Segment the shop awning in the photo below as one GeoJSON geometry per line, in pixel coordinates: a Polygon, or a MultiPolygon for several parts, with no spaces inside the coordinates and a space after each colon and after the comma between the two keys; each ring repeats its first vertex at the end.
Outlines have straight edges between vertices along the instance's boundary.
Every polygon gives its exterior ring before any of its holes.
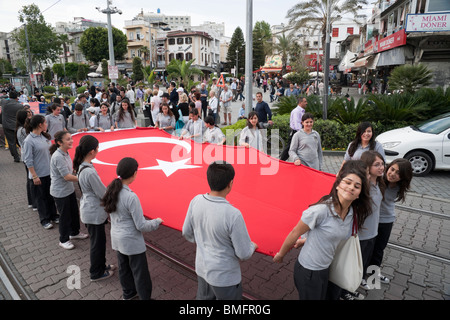
{"type": "Polygon", "coordinates": [[[354,67],[357,68],[366,67],[367,64],[370,57],[368,56],[361,58],[355,61],[354,63],[354,67]]]}
{"type": "Polygon", "coordinates": [[[354,65],[354,63],[350,61],[355,58],[357,54],[348,50],[345,56],[343,57],[338,66],[338,71],[344,72],[348,69],[351,69],[354,65]]]}
{"type": "Polygon", "coordinates": [[[384,51],[380,53],[380,57],[377,64],[377,67],[395,65],[401,65],[405,64],[405,58],[404,47],[399,47],[390,50],[384,51]]]}
{"type": "Polygon", "coordinates": [[[377,68],[377,64],[379,60],[380,54],[381,53],[379,53],[375,55],[370,57],[370,59],[366,66],[367,69],[375,70],[377,68]]]}
{"type": "Polygon", "coordinates": [[[261,71],[262,72],[270,73],[275,72],[281,72],[282,69],[280,68],[262,68],[261,71]]]}

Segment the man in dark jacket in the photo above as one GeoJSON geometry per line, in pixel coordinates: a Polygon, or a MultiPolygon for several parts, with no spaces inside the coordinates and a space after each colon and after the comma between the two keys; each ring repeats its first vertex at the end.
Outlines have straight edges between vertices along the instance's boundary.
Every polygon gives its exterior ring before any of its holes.
{"type": "Polygon", "coordinates": [[[16,142],[15,125],[16,127],[16,116],[18,111],[23,109],[23,105],[18,102],[18,95],[16,91],[11,91],[9,94],[9,100],[5,101],[2,106],[2,122],[5,136],[8,142],[10,152],[13,157],[15,162],[20,162],[20,156],[17,149],[16,142]]]}

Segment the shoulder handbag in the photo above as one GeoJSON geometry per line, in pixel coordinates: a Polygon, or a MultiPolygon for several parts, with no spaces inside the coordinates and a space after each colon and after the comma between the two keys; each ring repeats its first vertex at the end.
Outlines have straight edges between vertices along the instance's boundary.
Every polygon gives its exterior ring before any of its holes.
{"type": "Polygon", "coordinates": [[[355,292],[361,282],[363,275],[363,265],[359,238],[357,234],[357,225],[355,214],[353,220],[352,235],[348,239],[341,242],[336,249],[334,258],[329,268],[329,281],[350,292],[355,292]]]}

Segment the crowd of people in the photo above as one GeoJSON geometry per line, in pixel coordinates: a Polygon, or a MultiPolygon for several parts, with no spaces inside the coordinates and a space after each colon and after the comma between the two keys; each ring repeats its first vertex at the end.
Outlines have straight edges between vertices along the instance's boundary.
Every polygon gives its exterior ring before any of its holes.
{"type": "MultiPolygon", "coordinates": [[[[138,162],[132,158],[123,158],[116,167],[117,177],[108,186],[104,185],[92,163],[98,153],[99,141],[92,135],[82,136],[72,161],[68,152],[73,146],[72,133],[93,130],[103,131],[136,127],[135,101],[140,100],[154,127],[185,139],[222,145],[226,140],[216,121],[220,106],[233,99],[226,86],[219,91],[192,88],[190,93],[172,83],[169,92],[160,92],[157,84],[144,94],[143,88],[135,95],[132,89],[109,87],[109,95],[95,88],[86,94],[78,95],[73,114],[64,99],[55,98],[46,115],[39,114],[33,115],[29,107],[18,102],[18,92],[10,91],[8,100],[2,103],[3,128],[15,162],[24,162],[27,175],[26,188],[29,208],[38,211],[40,224],[47,230],[59,225],[59,246],[67,251],[75,248],[74,241],[90,238],[90,277],[93,282],[111,277],[118,266],[105,262],[106,240],[105,225],[109,218],[111,222],[111,246],[117,253],[119,276],[124,299],[151,299],[152,285],[145,253],[145,246],[142,233],[157,230],[163,219],[145,220],[138,196],[130,188],[138,173],[138,162]],[[74,183],[78,183],[82,196],[78,205],[74,183]],[[80,221],[87,226],[88,234],[80,233],[80,221]]],[[[395,220],[394,203],[405,199],[412,177],[411,163],[400,158],[386,166],[383,148],[375,139],[371,123],[364,122],[359,125],[353,141],[349,144],[342,164],[330,193],[304,211],[300,220],[288,235],[273,260],[280,264],[291,248],[301,248],[294,270],[294,282],[301,299],[363,299],[361,293],[345,291],[328,280],[329,268],[339,243],[350,237],[354,218],[357,223],[364,270],[371,265],[381,266],[384,251],[395,220]]],[[[196,269],[198,277],[197,299],[239,299],[243,296],[239,261],[249,259],[258,246],[251,241],[241,213],[225,199],[233,188],[234,170],[231,164],[218,161],[209,165],[206,175],[211,192],[194,197],[187,211],[182,233],[187,240],[197,244],[196,269]]],[[[307,103],[306,98],[300,96],[297,107],[292,112],[290,141],[283,153],[296,164],[322,170],[323,157],[319,133],[313,129],[314,117],[305,111],[307,103]]],[[[271,125],[271,110],[262,99],[262,93],[256,93],[256,109],[248,114],[246,127],[241,132],[239,145],[265,152],[266,142],[261,130],[271,125]]],[[[360,283],[362,288],[370,289],[365,273],[360,283]]],[[[389,278],[381,274],[377,275],[381,282],[388,283],[389,278]]]]}

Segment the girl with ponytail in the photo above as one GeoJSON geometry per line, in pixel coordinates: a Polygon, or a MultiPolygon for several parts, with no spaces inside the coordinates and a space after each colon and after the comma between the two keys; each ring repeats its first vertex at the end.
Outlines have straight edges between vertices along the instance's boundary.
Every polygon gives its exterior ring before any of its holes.
{"type": "Polygon", "coordinates": [[[54,200],[50,193],[51,178],[50,177],[50,158],[49,148],[51,144],[50,137],[47,132],[47,122],[43,115],[38,114],[33,116],[30,121],[25,123],[25,128],[28,135],[24,141],[22,149],[22,158],[29,172],[29,179],[32,179],[32,192],[39,215],[41,225],[47,230],[53,227],[52,221],[57,223],[59,220],[54,200]]]}
{"type": "Polygon", "coordinates": [[[146,248],[142,232],[148,232],[156,230],[163,221],[159,218],[152,220],[145,220],[138,196],[128,187],[136,178],[138,170],[138,164],[136,160],[132,158],[123,158],[118,164],[116,171],[118,177],[110,183],[102,200],[102,204],[105,208],[105,211],[110,214],[111,224],[111,244],[113,249],[117,251],[119,270],[119,277],[122,287],[124,300],[128,300],[133,298],[138,295],[141,300],[150,300],[152,291],[152,285],[146,257],[146,248]]]}
{"type": "Polygon", "coordinates": [[[90,135],[85,135],[80,140],[79,144],[76,148],[73,164],[74,171],[77,172],[79,186],[81,190],[82,194],[80,201],[80,216],[82,223],[86,224],[90,239],[90,277],[91,281],[97,281],[107,279],[113,275],[114,265],[106,265],[106,239],[105,226],[108,216],[101,204],[101,200],[106,192],[106,188],[91,162],[96,156],[98,152],[99,142],[96,138],[90,135]]]}
{"type": "Polygon", "coordinates": [[[73,144],[73,140],[71,134],[65,131],[57,131],[54,136],[54,143],[50,148],[51,158],[50,169],[51,183],[50,192],[54,199],[57,208],[60,214],[59,228],[60,238],[59,246],[68,250],[75,248],[73,244],[70,240],[77,239],[86,239],[88,235],[80,232],[80,223],[79,210],[73,182],[78,182],[78,178],[73,173],[73,168],[72,161],[69,155],[68,150],[72,148],[73,144]]]}

